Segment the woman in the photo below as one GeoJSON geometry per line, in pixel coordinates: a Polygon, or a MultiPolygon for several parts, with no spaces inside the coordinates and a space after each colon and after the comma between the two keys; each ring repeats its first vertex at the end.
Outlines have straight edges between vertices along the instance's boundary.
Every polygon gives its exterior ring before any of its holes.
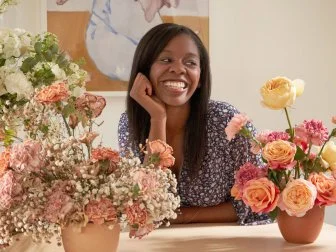
{"type": "MultiPolygon", "coordinates": [[[[138,144],[150,140],[160,139],[167,142],[174,149],[175,164],[171,169],[177,176],[179,194],[181,198],[181,214],[175,222],[181,223],[202,222],[228,222],[237,221],[241,224],[257,224],[269,222],[268,216],[264,215],[253,214],[241,201],[234,201],[230,195],[230,190],[234,182],[234,171],[247,161],[255,163],[260,162],[250,151],[249,141],[242,137],[237,137],[230,142],[226,140],[224,129],[237,110],[229,103],[210,101],[211,78],[208,54],[199,37],[189,28],[175,24],[164,23],[152,28],[141,40],[135,52],[130,79],[127,100],[127,111],[121,117],[119,124],[119,144],[122,151],[129,147],[138,154],[138,144]]],[[[252,129],[252,125],[247,125],[252,129]]]]}

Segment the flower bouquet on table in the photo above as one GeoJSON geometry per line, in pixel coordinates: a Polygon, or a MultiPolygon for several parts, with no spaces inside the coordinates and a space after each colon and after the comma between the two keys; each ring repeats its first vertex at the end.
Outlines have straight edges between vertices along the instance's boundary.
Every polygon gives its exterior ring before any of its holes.
{"type": "MultiPolygon", "coordinates": [[[[276,77],[266,82],[261,89],[262,103],[265,107],[275,110],[284,109],[289,127],[284,131],[263,131],[254,136],[248,130],[245,125],[248,120],[247,116],[243,114],[238,114],[233,117],[225,130],[229,141],[238,133],[250,139],[253,153],[261,155],[264,162],[264,167],[258,167],[248,162],[238,169],[235,175],[235,183],[231,191],[232,196],[237,200],[241,200],[256,213],[268,213],[273,219],[277,217],[280,228],[284,236],[284,232],[281,228],[283,215],[297,217],[302,217],[314,211],[322,211],[323,215],[312,226],[318,226],[318,221],[323,221],[324,210],[324,206],[328,206],[336,203],[336,146],[333,141],[336,134],[336,128],[329,133],[327,129],[320,120],[305,120],[300,124],[292,126],[289,116],[288,109],[303,92],[305,83],[301,80],[292,81],[284,77],[276,77]]],[[[296,231],[298,235],[302,234],[303,226],[299,226],[300,231],[296,231]]],[[[295,241],[285,237],[286,240],[295,241]]],[[[299,218],[300,222],[305,218],[299,218]]],[[[311,238],[308,242],[315,240],[311,238]]],[[[334,118],[332,123],[336,123],[334,118]]],[[[310,219],[314,218],[309,215],[310,219]]]]}
{"type": "Polygon", "coordinates": [[[85,85],[89,75],[59,50],[57,38],[53,34],[45,33],[34,36],[22,30],[0,30],[0,188],[0,248],[10,246],[19,234],[30,235],[35,242],[49,242],[54,235],[60,243],[62,230],[69,229],[80,232],[90,225],[104,225],[111,229],[117,226],[130,229],[130,237],[141,238],[162,224],[169,224],[169,219],[177,218],[175,211],[179,206],[180,201],[176,188],[177,182],[173,174],[167,167],[174,163],[171,147],[159,140],[147,143],[149,153],[148,162],[143,163],[130,152],[124,157],[120,157],[119,152],[95,143],[99,135],[97,131],[101,123],[97,121],[106,104],[104,97],[85,92],[85,85]]]}

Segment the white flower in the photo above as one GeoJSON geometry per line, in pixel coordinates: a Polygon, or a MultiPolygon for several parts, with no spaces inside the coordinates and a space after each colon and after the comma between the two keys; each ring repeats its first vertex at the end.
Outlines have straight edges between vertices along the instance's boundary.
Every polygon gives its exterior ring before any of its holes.
{"type": "Polygon", "coordinates": [[[15,57],[19,57],[21,54],[20,50],[21,46],[20,40],[16,35],[12,34],[11,35],[13,36],[9,36],[4,40],[3,55],[4,58],[7,59],[14,56],[15,57]]]}
{"type": "Polygon", "coordinates": [[[7,76],[6,77],[4,82],[7,91],[12,94],[17,94],[18,99],[25,98],[29,99],[34,90],[34,89],[31,82],[27,80],[26,76],[20,71],[15,72],[17,73],[12,73],[7,76]]]}
{"type": "Polygon", "coordinates": [[[77,98],[78,97],[82,95],[85,91],[85,88],[80,87],[76,86],[71,92],[71,95],[77,98]]]}
{"type": "Polygon", "coordinates": [[[55,75],[55,79],[58,80],[62,80],[62,81],[66,79],[66,75],[63,69],[62,69],[56,64],[55,64],[51,66],[51,70],[54,75],[55,75]]]}

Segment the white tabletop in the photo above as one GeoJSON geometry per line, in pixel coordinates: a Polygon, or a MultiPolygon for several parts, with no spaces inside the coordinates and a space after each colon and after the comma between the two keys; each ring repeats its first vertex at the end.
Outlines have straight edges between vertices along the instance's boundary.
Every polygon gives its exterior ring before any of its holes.
{"type": "MultiPolygon", "coordinates": [[[[229,224],[190,224],[186,225],[174,225],[168,228],[161,228],[153,232],[141,240],[131,239],[128,238],[128,233],[124,232],[121,233],[118,252],[180,252],[205,252],[234,251],[251,252],[256,251],[260,252],[289,251],[304,251],[313,252],[317,251],[326,252],[336,252],[336,226],[325,224],[318,238],[314,243],[305,245],[293,244],[287,243],[282,237],[278,228],[277,224],[272,224],[256,226],[240,226],[229,224]]],[[[64,252],[63,248],[55,245],[47,245],[43,244],[35,245],[28,239],[22,239],[5,252],[64,252]]]]}

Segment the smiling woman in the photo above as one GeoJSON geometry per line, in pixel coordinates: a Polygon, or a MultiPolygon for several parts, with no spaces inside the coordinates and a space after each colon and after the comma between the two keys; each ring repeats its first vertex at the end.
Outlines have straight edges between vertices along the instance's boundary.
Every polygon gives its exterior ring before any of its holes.
{"type": "MultiPolygon", "coordinates": [[[[130,147],[135,153],[139,153],[139,144],[145,143],[146,139],[152,140],[161,139],[173,147],[175,160],[175,165],[171,168],[178,179],[178,188],[182,203],[181,214],[178,219],[177,223],[206,222],[230,222],[238,220],[240,224],[259,224],[271,222],[266,215],[254,214],[240,202],[233,201],[229,194],[234,181],[234,172],[239,166],[247,161],[257,163],[261,160],[249,152],[250,147],[248,141],[240,136],[229,142],[225,139],[224,128],[237,111],[230,103],[210,101],[211,78],[208,53],[200,39],[191,29],[181,25],[166,23],[152,28],[140,41],[134,56],[127,99],[127,111],[121,117],[119,124],[119,144],[121,149],[125,151],[130,147]]],[[[252,131],[254,126],[247,125],[252,131]]]]}

